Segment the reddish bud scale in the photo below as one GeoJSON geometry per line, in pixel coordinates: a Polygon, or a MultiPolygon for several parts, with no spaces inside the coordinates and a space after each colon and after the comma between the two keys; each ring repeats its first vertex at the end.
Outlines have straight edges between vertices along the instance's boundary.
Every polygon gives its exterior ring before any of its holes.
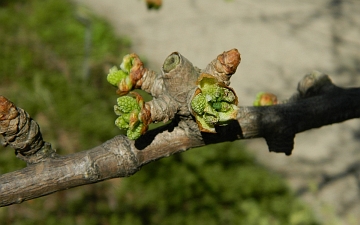
{"type": "Polygon", "coordinates": [[[43,147],[45,142],[43,141],[38,124],[23,110],[17,107],[11,102],[4,97],[0,95],[0,134],[4,136],[3,145],[9,145],[16,150],[16,154],[20,153],[20,154],[25,156],[34,154],[43,147]]]}

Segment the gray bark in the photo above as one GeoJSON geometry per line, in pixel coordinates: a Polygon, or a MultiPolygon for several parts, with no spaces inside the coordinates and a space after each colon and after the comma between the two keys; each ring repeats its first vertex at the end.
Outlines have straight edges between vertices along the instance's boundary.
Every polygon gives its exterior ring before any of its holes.
{"type": "MultiPolygon", "coordinates": [[[[301,89],[301,81],[299,87],[299,92],[285,104],[263,107],[239,107],[238,118],[226,126],[218,126],[216,134],[204,133],[200,132],[196,123],[191,117],[175,117],[170,124],[148,132],[137,140],[133,141],[124,136],[118,136],[92,149],[65,156],[60,156],[48,150],[39,151],[44,157],[37,156],[38,162],[32,158],[28,161],[29,165],[23,169],[5,174],[0,176],[0,207],[18,203],[70,188],[102,181],[113,178],[130,176],[137,172],[144,165],[158,159],[196,147],[212,143],[262,137],[266,139],[270,151],[281,152],[290,155],[293,148],[293,142],[296,134],[307,130],[360,117],[360,88],[345,89],[337,87],[331,83],[323,82],[321,86],[311,85],[305,91],[301,89]]],[[[43,148],[47,149],[51,148],[49,144],[45,144],[43,148]]],[[[28,156],[21,156],[26,160],[28,156]]]]}

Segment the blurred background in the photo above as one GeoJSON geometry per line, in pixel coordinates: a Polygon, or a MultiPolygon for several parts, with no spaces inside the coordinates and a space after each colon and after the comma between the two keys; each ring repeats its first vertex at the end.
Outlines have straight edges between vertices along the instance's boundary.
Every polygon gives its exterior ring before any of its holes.
{"type": "MultiPolygon", "coordinates": [[[[268,91],[278,95],[280,99],[285,99],[295,92],[298,81],[307,73],[317,69],[330,75],[335,84],[347,87],[360,85],[359,73],[360,69],[360,2],[347,0],[291,1],[286,0],[256,1],[231,0],[164,0],[158,10],[148,9],[145,1],[113,0],[0,0],[0,93],[28,112],[39,123],[45,140],[52,143],[59,154],[67,154],[91,148],[121,133],[114,125],[115,115],[112,110],[116,99],[115,90],[106,81],[107,70],[114,65],[118,65],[125,54],[136,51],[149,67],[159,71],[163,61],[171,52],[178,51],[201,69],[223,51],[237,47],[243,59],[231,83],[238,93],[240,105],[251,105],[258,91],[268,91]]],[[[262,139],[219,144],[195,149],[149,164],[132,177],[112,180],[64,191],[17,205],[0,208],[0,224],[248,224],[358,224],[360,207],[360,136],[359,121],[354,120],[310,131],[297,135],[293,155],[289,157],[281,154],[269,153],[262,139]]],[[[15,158],[12,149],[0,147],[0,175],[24,167],[24,163],[15,158]]]]}

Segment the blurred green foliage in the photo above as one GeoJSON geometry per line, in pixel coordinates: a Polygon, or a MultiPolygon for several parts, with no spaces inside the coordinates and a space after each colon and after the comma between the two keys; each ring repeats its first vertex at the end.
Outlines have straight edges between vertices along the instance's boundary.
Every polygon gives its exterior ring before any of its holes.
{"type": "Polygon", "coordinates": [[[40,124],[46,140],[56,144],[55,148],[65,149],[71,152],[80,147],[89,148],[106,140],[118,133],[111,118],[115,118],[112,106],[116,102],[113,98],[115,90],[109,87],[106,81],[107,68],[119,61],[124,54],[128,53],[130,44],[128,40],[116,38],[110,26],[98,18],[91,17],[91,25],[92,40],[89,69],[90,73],[89,79],[84,80],[83,69],[85,56],[84,43],[86,27],[76,19],[76,6],[66,1],[49,0],[43,1],[32,0],[25,3],[19,2],[10,3],[0,9],[0,34],[0,44],[1,92],[17,105],[27,110],[40,124]],[[66,145],[67,141],[76,141],[70,145],[66,145]],[[69,133],[75,136],[69,138],[69,133]],[[60,137],[67,140],[59,140],[60,137]]]}
{"type": "Polygon", "coordinates": [[[200,148],[176,155],[145,166],[133,179],[129,178],[117,189],[117,207],[119,211],[129,221],[120,224],[224,224],[264,225],[287,224],[317,224],[310,211],[296,200],[282,179],[256,164],[253,157],[249,155],[239,143],[221,143],[200,148]]]}
{"type": "MultiPolygon", "coordinates": [[[[292,194],[282,179],[256,164],[254,160],[239,143],[224,143],[196,149],[149,164],[132,177],[124,179],[116,179],[60,192],[44,197],[8,207],[0,208],[0,224],[24,225],[29,224],[153,224],[257,224],[263,225],[290,224],[317,224],[310,210],[300,203],[292,194]]],[[[67,154],[97,145],[119,133],[114,124],[115,116],[113,106],[116,102],[115,90],[106,81],[107,69],[121,61],[121,57],[130,51],[130,41],[125,38],[117,38],[109,25],[100,19],[90,14],[92,39],[90,61],[90,77],[84,80],[83,71],[84,61],[86,57],[84,48],[86,28],[77,18],[77,6],[63,0],[36,0],[20,1],[0,1],[0,93],[28,112],[40,125],[45,140],[51,142],[60,154],[67,154]]],[[[12,150],[0,146],[0,174],[15,170],[25,166],[21,161],[15,158],[12,150]]]]}

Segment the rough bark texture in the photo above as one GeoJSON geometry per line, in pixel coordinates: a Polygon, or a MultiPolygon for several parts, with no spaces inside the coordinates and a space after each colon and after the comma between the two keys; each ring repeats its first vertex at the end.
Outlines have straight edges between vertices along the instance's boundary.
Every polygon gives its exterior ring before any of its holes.
{"type": "Polygon", "coordinates": [[[264,107],[240,107],[238,119],[227,126],[219,127],[216,134],[200,133],[195,122],[191,120],[182,120],[178,118],[168,125],[148,132],[136,141],[131,141],[124,136],[117,136],[101,145],[92,149],[74,154],[65,156],[50,157],[46,160],[29,166],[21,170],[5,174],[0,176],[0,205],[5,206],[46,195],[58,191],[78,186],[113,178],[130,176],[139,170],[141,166],[155,160],[195,147],[211,143],[259,137],[264,137],[268,143],[270,151],[283,152],[290,155],[293,145],[293,139],[296,133],[330,124],[336,123],[360,116],[360,88],[352,89],[339,89],[326,94],[305,99],[293,103],[264,107]]]}
{"type": "MultiPolygon", "coordinates": [[[[360,116],[360,88],[345,89],[334,86],[328,76],[314,73],[304,77],[299,83],[298,92],[285,103],[273,106],[259,107],[239,107],[237,118],[225,126],[216,127],[217,133],[201,133],[192,116],[186,113],[176,114],[170,124],[148,132],[135,141],[130,140],[124,136],[117,136],[99,146],[89,150],[65,156],[59,156],[51,148],[50,144],[43,141],[37,124],[30,116],[21,109],[16,107],[4,97],[0,97],[0,132],[4,137],[4,143],[12,146],[19,157],[27,162],[28,166],[24,169],[8,173],[0,176],[0,206],[6,206],[50,194],[54,192],[78,186],[102,181],[107,179],[130,176],[137,172],[144,165],[158,159],[196,147],[212,143],[262,137],[266,139],[270,151],[282,152],[289,156],[293,148],[294,138],[297,133],[330,124],[337,123],[360,116]],[[22,124],[30,123],[36,125],[26,126],[27,131],[22,124]],[[25,142],[27,146],[23,152],[25,142]]],[[[188,102],[174,101],[182,105],[188,105],[188,102]]],[[[187,91],[191,91],[190,87],[185,87],[187,91]]],[[[172,92],[175,95],[182,92],[172,92]]],[[[168,104],[175,103],[169,100],[168,104]]],[[[173,106],[163,106],[168,108],[173,106]]]]}

